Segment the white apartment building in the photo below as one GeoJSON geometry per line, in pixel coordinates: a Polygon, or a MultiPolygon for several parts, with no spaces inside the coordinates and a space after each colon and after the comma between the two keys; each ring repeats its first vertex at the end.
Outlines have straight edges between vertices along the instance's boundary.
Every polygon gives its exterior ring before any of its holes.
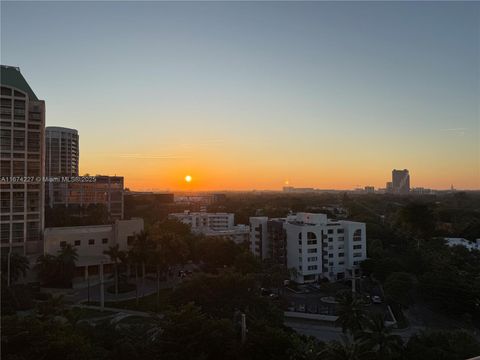
{"type": "Polygon", "coordinates": [[[366,260],[366,228],[364,223],[343,220],[339,221],[329,220],[325,214],[299,213],[294,215],[290,215],[283,219],[269,219],[265,217],[250,217],[250,249],[253,254],[262,258],[271,258],[281,263],[286,263],[287,268],[296,270],[297,275],[292,279],[300,283],[312,282],[325,277],[332,281],[350,277],[362,260],[366,260]]]}
{"type": "Polygon", "coordinates": [[[169,214],[169,218],[178,220],[185,224],[190,225],[192,232],[196,232],[200,233],[208,231],[220,231],[229,230],[234,227],[234,213],[218,213],[196,212],[186,211],[182,213],[175,213],[169,214]]]}
{"type": "Polygon", "coordinates": [[[218,213],[196,212],[185,211],[184,213],[175,213],[169,214],[169,219],[175,219],[190,226],[192,232],[198,234],[202,234],[209,237],[221,237],[233,241],[238,244],[248,242],[249,236],[249,227],[246,225],[234,225],[234,213],[218,213]]]}
{"type": "Polygon", "coordinates": [[[366,260],[366,227],[364,223],[349,221],[337,221],[329,220],[325,214],[299,213],[295,215],[291,215],[286,218],[285,227],[287,234],[287,267],[296,269],[297,275],[294,280],[301,283],[315,281],[322,278],[327,278],[331,280],[339,280],[351,276],[362,260],[366,260]]]}
{"type": "Polygon", "coordinates": [[[104,265],[104,272],[108,274],[112,271],[112,260],[102,252],[107,250],[112,246],[118,244],[120,250],[128,250],[129,245],[133,243],[136,234],[140,233],[144,228],[144,221],[140,218],[134,218],[130,220],[116,220],[114,224],[104,225],[46,228],[44,229],[44,250],[45,254],[49,254],[56,255],[59,250],[68,243],[77,249],[78,257],[76,264],[74,286],[79,287],[84,286],[86,281],[90,278],[94,282],[99,280],[99,267],[102,262],[104,265]]]}

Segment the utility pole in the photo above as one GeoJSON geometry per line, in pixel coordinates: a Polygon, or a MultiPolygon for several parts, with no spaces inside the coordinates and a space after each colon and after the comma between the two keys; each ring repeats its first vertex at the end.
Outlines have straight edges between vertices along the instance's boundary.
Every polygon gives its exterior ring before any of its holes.
{"type": "Polygon", "coordinates": [[[104,280],[103,265],[103,261],[101,261],[100,264],[100,303],[101,311],[104,311],[104,280]]]}
{"type": "Polygon", "coordinates": [[[356,293],[356,280],[355,271],[355,267],[352,267],[352,293],[356,293]]]}
{"type": "Polygon", "coordinates": [[[245,313],[242,313],[241,316],[241,343],[244,344],[246,340],[247,329],[246,324],[246,317],[245,313]]]}
{"type": "Polygon", "coordinates": [[[87,280],[87,303],[90,304],[90,280],[88,275],[87,280]]]}

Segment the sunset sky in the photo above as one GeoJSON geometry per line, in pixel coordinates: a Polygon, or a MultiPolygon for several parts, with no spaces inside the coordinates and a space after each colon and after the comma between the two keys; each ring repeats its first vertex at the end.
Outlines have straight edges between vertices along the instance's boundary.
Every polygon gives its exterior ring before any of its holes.
{"type": "Polygon", "coordinates": [[[287,180],[291,186],[346,189],[368,185],[384,188],[393,168],[409,168],[413,187],[480,189],[479,107],[480,97],[480,3],[415,2],[336,2],[63,2],[1,2],[1,63],[19,67],[39,98],[46,100],[47,126],[62,126],[78,129],[80,137],[80,173],[123,175],[127,187],[138,190],[220,190],[281,189],[287,180]],[[185,175],[192,175],[191,183],[185,182],[185,175]]]}

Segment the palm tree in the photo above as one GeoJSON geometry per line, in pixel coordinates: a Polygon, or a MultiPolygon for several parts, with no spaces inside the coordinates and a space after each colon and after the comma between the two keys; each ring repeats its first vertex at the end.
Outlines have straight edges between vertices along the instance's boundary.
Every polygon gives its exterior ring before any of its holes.
{"type": "Polygon", "coordinates": [[[334,341],[328,342],[325,349],[319,353],[319,359],[332,360],[372,360],[372,353],[364,343],[357,341],[350,341],[347,337],[343,337],[342,342],[334,341]]]}
{"type": "Polygon", "coordinates": [[[366,315],[364,307],[364,301],[360,298],[356,296],[353,292],[349,291],[345,291],[338,294],[337,295],[336,299],[338,303],[337,310],[337,317],[338,315],[337,323],[340,324],[344,333],[348,331],[353,335],[358,331],[362,329],[363,324],[366,320],[366,315]]]}
{"type": "Polygon", "coordinates": [[[10,279],[7,279],[7,284],[9,283],[11,285],[19,279],[21,275],[26,277],[26,273],[29,268],[29,262],[28,258],[22,255],[15,252],[10,252],[2,254],[2,260],[1,265],[2,277],[6,277],[10,276],[10,279]]]}
{"type": "Polygon", "coordinates": [[[142,268],[142,297],[144,296],[145,286],[145,269],[146,263],[150,257],[150,253],[154,248],[154,244],[151,240],[149,234],[145,231],[142,230],[139,234],[136,235],[132,250],[138,260],[141,264],[142,268]]]}
{"type": "Polygon", "coordinates": [[[154,252],[151,253],[150,262],[155,265],[156,269],[156,275],[157,305],[157,309],[158,311],[160,300],[160,280],[161,274],[164,274],[167,268],[167,261],[165,255],[165,254],[161,249],[157,248],[154,252]]]}
{"type": "Polygon", "coordinates": [[[139,290],[138,283],[138,266],[139,260],[138,255],[134,249],[130,249],[127,253],[127,255],[125,259],[128,263],[129,268],[133,265],[134,265],[135,275],[135,287],[136,305],[138,306],[139,302],[138,291],[139,290]]]}
{"type": "Polygon", "coordinates": [[[49,254],[45,254],[38,257],[35,267],[38,276],[42,283],[48,285],[52,284],[56,284],[60,276],[58,269],[58,264],[57,257],[53,255],[49,254]]]}
{"type": "Polygon", "coordinates": [[[391,334],[391,329],[385,325],[383,316],[379,314],[373,314],[370,318],[366,325],[366,329],[358,334],[358,339],[364,341],[369,348],[375,351],[379,359],[388,359],[395,353],[399,353],[399,351],[402,347],[402,340],[400,336],[391,334]]]}
{"type": "Polygon", "coordinates": [[[108,250],[103,251],[104,254],[109,256],[111,260],[114,264],[114,270],[115,294],[117,297],[118,293],[118,282],[119,278],[118,271],[118,262],[121,256],[121,252],[119,249],[119,244],[117,244],[113,246],[110,246],[108,250]]]}
{"type": "Polygon", "coordinates": [[[60,274],[62,274],[62,282],[64,286],[71,286],[71,282],[74,276],[75,264],[78,259],[77,249],[70,244],[67,244],[60,249],[57,254],[57,258],[60,274]]]}

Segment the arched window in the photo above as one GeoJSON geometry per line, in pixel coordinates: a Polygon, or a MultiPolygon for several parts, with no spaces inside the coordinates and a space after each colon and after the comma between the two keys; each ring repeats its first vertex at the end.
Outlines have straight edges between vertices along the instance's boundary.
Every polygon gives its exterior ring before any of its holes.
{"type": "Polygon", "coordinates": [[[362,233],[361,229],[357,229],[357,231],[356,229],[353,235],[353,241],[361,241],[362,239],[362,233]]]}
{"type": "Polygon", "coordinates": [[[309,245],[313,245],[317,244],[317,238],[316,234],[312,232],[308,232],[307,235],[307,244],[309,245]]]}

